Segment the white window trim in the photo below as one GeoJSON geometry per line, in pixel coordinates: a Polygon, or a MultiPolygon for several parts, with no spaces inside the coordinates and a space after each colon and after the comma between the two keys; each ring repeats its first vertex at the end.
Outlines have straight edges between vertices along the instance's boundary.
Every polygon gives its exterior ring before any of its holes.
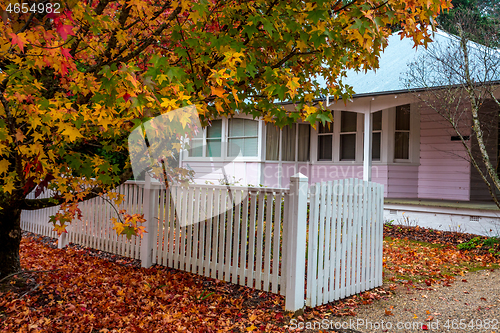
{"type": "MultiPolygon", "coordinates": [[[[392,116],[393,120],[391,137],[392,151],[392,158],[393,164],[406,165],[410,164],[414,164],[419,165],[420,145],[420,127],[419,116],[417,113],[416,105],[412,102],[410,105],[410,115],[409,138],[409,146],[408,159],[398,159],[394,158],[395,143],[396,123],[396,107],[392,108],[393,110],[392,116]]],[[[407,132],[402,130],[400,132],[407,132]]]]}
{"type": "MultiPolygon", "coordinates": [[[[382,161],[383,154],[384,154],[383,150],[386,148],[382,142],[383,138],[384,124],[384,114],[385,114],[384,110],[376,110],[378,111],[371,112],[372,124],[373,126],[373,117],[374,113],[378,112],[382,112],[382,126],[380,130],[373,130],[372,128],[372,135],[375,133],[381,133],[380,155],[380,160],[375,160],[374,161],[372,157],[372,163],[378,163],[382,161]]],[[[364,147],[364,114],[361,115],[363,115],[362,119],[361,134],[362,137],[361,142],[361,147],[364,147]]],[[[365,160],[364,159],[364,151],[362,151],[361,156],[361,161],[365,160]]],[[[372,148],[372,156],[373,154],[373,146],[372,148]]],[[[372,140],[372,145],[373,143],[373,138],[372,140]]]]}
{"type": "MultiPolygon", "coordinates": [[[[356,113],[356,131],[346,132],[342,132],[341,130],[342,112],[351,112],[353,111],[340,111],[340,117],[337,119],[340,119],[339,138],[338,144],[339,152],[338,158],[339,162],[345,162],[352,163],[360,160],[360,156],[358,156],[360,152],[360,149],[358,149],[359,145],[359,141],[360,135],[359,135],[362,124],[360,120],[363,115],[362,113],[353,112],[355,113],[356,113]],[[341,148],[340,150],[342,134],[343,135],[350,135],[348,134],[353,134],[355,135],[354,160],[348,159],[342,160],[341,157],[341,148]]],[[[361,155],[361,159],[362,161],[362,157],[361,155]]],[[[362,154],[362,149],[361,152],[362,154]]]]}
{"type": "MultiPolygon", "coordinates": [[[[395,138],[395,123],[396,107],[393,107],[375,111],[382,111],[382,130],[372,131],[375,132],[381,132],[381,153],[380,160],[373,160],[371,165],[419,165],[420,151],[420,118],[418,113],[417,105],[411,102],[410,107],[410,136],[409,159],[397,160],[394,159],[395,138]]],[[[310,164],[319,165],[363,165],[363,149],[364,113],[358,113],[357,124],[357,136],[356,140],[357,144],[355,161],[340,161],[340,121],[334,121],[333,126],[333,160],[329,161],[319,161],[317,152],[318,146],[318,129],[319,123],[316,124],[317,130],[311,129],[310,164]]],[[[334,110],[334,119],[340,119],[341,115],[341,111],[334,110]]]]}

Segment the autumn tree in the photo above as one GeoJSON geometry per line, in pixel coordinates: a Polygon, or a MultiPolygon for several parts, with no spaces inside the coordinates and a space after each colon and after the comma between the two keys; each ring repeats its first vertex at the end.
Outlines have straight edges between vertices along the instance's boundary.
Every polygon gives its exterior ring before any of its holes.
{"type": "Polygon", "coordinates": [[[498,162],[500,143],[499,139],[500,89],[500,53],[497,47],[500,41],[500,27],[496,24],[485,24],[482,18],[478,24],[478,12],[461,9],[454,13],[450,24],[458,35],[449,35],[448,42],[434,42],[419,59],[410,65],[405,81],[406,85],[422,103],[443,117],[451,126],[462,143],[466,154],[465,158],[470,162],[473,168],[471,172],[473,179],[477,177],[484,182],[493,201],[500,208],[498,194],[500,190],[499,166],[498,162]]]}
{"type": "Polygon", "coordinates": [[[430,40],[427,27],[440,10],[449,6],[448,0],[279,1],[275,0],[235,1],[216,0],[204,1],[109,0],[61,1],[30,0],[19,2],[2,0],[3,15],[0,43],[0,248],[1,276],[19,270],[20,212],[24,209],[33,209],[62,204],[53,226],[61,233],[78,211],[76,203],[103,192],[130,178],[132,173],[127,155],[127,136],[134,127],[155,116],[186,105],[195,105],[203,124],[215,117],[233,115],[236,111],[262,117],[281,126],[301,118],[307,121],[330,121],[330,113],[320,108],[301,108],[317,97],[327,94],[346,99],[353,91],[341,83],[347,69],[367,70],[378,66],[378,58],[391,31],[388,27],[397,23],[402,27],[401,36],[413,38],[416,45],[426,45],[430,40]],[[57,193],[50,199],[27,199],[27,194],[37,188],[38,192],[49,189],[57,193]],[[275,101],[295,101],[297,112],[288,113],[275,101]],[[328,87],[319,87],[318,76],[325,78],[328,87]]]}

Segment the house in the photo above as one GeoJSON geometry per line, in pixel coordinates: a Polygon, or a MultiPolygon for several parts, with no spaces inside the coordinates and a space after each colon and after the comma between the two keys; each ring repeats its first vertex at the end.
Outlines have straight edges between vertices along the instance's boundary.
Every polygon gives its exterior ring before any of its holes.
{"type": "MultiPolygon", "coordinates": [[[[259,119],[244,116],[214,120],[192,143],[190,152],[183,155],[181,164],[203,174],[200,180],[215,182],[219,180],[272,187],[287,187],[291,175],[300,172],[308,177],[310,183],[354,177],[385,184],[385,219],[408,224],[416,223],[444,230],[457,230],[478,233],[495,233],[500,212],[491,201],[488,190],[467,158],[466,151],[450,124],[437,113],[424,105],[416,95],[403,87],[401,81],[407,69],[407,64],[427,52],[423,47],[415,49],[411,40],[402,39],[395,33],[389,38],[388,45],[380,59],[380,69],[366,73],[349,72],[346,83],[352,85],[356,93],[346,105],[342,102],[328,104],[334,119],[332,126],[317,125],[315,130],[310,124],[299,123],[280,129],[259,119]],[[371,145],[364,145],[364,141],[371,141],[371,145]]],[[[488,138],[494,166],[498,158],[498,108],[490,102],[483,111],[495,115],[493,121],[495,125],[488,138]]],[[[439,30],[434,36],[435,43],[447,43],[453,37],[439,30]]],[[[470,128],[471,121],[469,116],[462,125],[466,130],[470,128]]],[[[470,139],[471,150],[478,150],[470,139]]],[[[292,110],[293,104],[285,104],[286,108],[292,110]]]]}

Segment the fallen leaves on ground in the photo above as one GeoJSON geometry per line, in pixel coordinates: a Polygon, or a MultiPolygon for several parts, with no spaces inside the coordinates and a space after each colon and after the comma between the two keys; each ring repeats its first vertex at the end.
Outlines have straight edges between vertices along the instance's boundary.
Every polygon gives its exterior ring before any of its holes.
{"type": "MultiPolygon", "coordinates": [[[[21,245],[21,262],[24,270],[37,270],[41,273],[26,274],[27,291],[0,293],[0,331],[5,332],[181,332],[286,332],[292,315],[284,311],[284,297],[160,266],[154,266],[148,269],[140,268],[137,261],[106,253],[77,246],[60,249],[53,248],[52,240],[46,237],[23,237],[21,245]]],[[[305,309],[302,320],[320,320],[329,315],[355,315],[354,309],[361,304],[367,304],[380,297],[376,290],[313,309],[305,309]]]]}
{"type": "MultiPolygon", "coordinates": [[[[147,269],[139,268],[139,261],[74,245],[64,249],[54,249],[54,240],[46,237],[30,236],[26,232],[21,245],[22,265],[27,274],[22,274],[24,289],[11,288],[9,292],[0,292],[0,331],[8,332],[196,332],[287,332],[292,315],[284,311],[284,297],[160,266],[147,269]]],[[[490,268],[500,263],[500,258],[484,251],[459,251],[454,244],[469,240],[461,234],[447,233],[445,237],[438,233],[412,228],[389,230],[385,229],[385,235],[403,239],[387,238],[384,242],[384,278],[405,284],[413,284],[409,277],[420,279],[422,286],[440,283],[446,286],[453,282],[453,275],[462,275],[469,269],[490,268]],[[418,243],[411,239],[421,240],[426,239],[438,244],[418,243]],[[445,239],[448,244],[443,245],[438,241],[445,239]],[[426,234],[436,235],[434,239],[426,234]]],[[[391,293],[395,289],[394,284],[385,290],[380,288],[311,309],[307,308],[298,321],[320,320],[334,316],[353,316],[358,306],[369,304],[391,293]]],[[[393,310],[388,308],[386,315],[390,316],[393,310]]],[[[425,289],[414,285],[418,289],[425,289]]]]}
{"type": "Polygon", "coordinates": [[[456,246],[477,236],[475,235],[441,231],[416,227],[394,226],[384,226],[384,270],[385,278],[394,281],[406,283],[421,282],[428,286],[439,283],[447,286],[455,280],[454,276],[463,275],[468,271],[482,269],[497,268],[500,263],[500,256],[488,252],[481,249],[469,250],[459,250],[456,246]]]}

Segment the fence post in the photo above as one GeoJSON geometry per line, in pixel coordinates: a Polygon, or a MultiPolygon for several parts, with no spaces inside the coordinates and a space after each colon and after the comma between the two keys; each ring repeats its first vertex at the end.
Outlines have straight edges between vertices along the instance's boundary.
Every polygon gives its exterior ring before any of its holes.
{"type": "MultiPolygon", "coordinates": [[[[67,232],[63,232],[58,238],[58,249],[61,249],[67,246],[68,244],[67,236],[67,232]]],[[[68,225],[67,228],[69,227],[68,225]]]]}
{"type": "Polygon", "coordinates": [[[148,172],[146,172],[143,198],[143,202],[142,202],[144,218],[146,221],[144,224],[146,233],[145,231],[141,240],[140,255],[141,263],[141,267],[148,268],[152,266],[153,252],[153,246],[156,246],[155,241],[155,237],[156,235],[154,225],[154,219],[156,215],[154,211],[153,212],[155,206],[154,203],[155,198],[154,195],[154,190],[151,184],[151,177],[148,172]]]}
{"type": "Polygon", "coordinates": [[[286,228],[286,241],[287,245],[286,250],[286,273],[285,310],[295,312],[304,308],[305,301],[304,297],[305,279],[306,234],[308,178],[301,173],[297,173],[290,178],[289,217],[285,224],[286,228]]]}

